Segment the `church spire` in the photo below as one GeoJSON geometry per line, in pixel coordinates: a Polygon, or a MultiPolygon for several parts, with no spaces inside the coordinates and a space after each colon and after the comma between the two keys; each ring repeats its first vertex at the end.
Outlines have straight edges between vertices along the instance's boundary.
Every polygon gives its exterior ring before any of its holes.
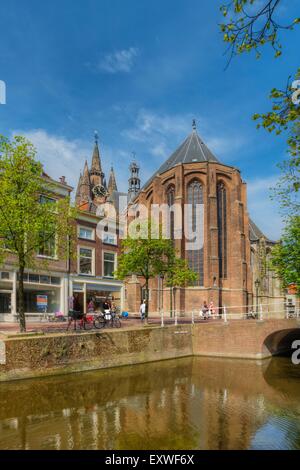
{"type": "Polygon", "coordinates": [[[98,135],[97,131],[95,131],[95,143],[93,152],[91,168],[90,173],[90,178],[92,186],[93,187],[99,185],[103,185],[104,174],[102,170],[101,163],[100,153],[98,143],[99,138],[98,135]]]}
{"type": "Polygon", "coordinates": [[[91,184],[89,170],[87,161],[85,161],[85,165],[84,167],[83,174],[80,175],[77,191],[76,196],[76,202],[79,207],[80,207],[85,203],[89,202],[91,199],[91,184]]]}
{"type": "Polygon", "coordinates": [[[110,175],[108,185],[108,191],[110,195],[113,191],[117,191],[117,187],[116,180],[113,167],[112,165],[111,168],[110,175]]]}
{"type": "Polygon", "coordinates": [[[75,199],[77,207],[78,206],[80,205],[81,193],[82,176],[82,175],[81,171],[80,173],[80,176],[78,182],[76,193],[75,199]]]}
{"type": "Polygon", "coordinates": [[[135,153],[133,153],[133,159],[131,163],[129,168],[130,172],[129,184],[128,195],[128,203],[132,202],[140,190],[140,183],[139,172],[140,168],[137,163],[135,159],[135,153]]]}
{"type": "Polygon", "coordinates": [[[98,143],[99,138],[98,133],[99,132],[95,131],[95,143],[93,152],[91,170],[91,174],[97,174],[102,172],[101,165],[100,155],[98,143]]]}

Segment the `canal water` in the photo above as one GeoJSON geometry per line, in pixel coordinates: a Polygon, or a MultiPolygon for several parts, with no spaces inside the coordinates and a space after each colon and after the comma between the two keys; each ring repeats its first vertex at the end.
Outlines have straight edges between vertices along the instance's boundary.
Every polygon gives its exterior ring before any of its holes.
{"type": "Polygon", "coordinates": [[[181,359],[94,372],[88,372],[49,378],[19,381],[0,384],[0,449],[168,449],[300,449],[300,366],[293,366],[289,358],[274,358],[261,362],[206,358],[186,358],[181,359]]]}

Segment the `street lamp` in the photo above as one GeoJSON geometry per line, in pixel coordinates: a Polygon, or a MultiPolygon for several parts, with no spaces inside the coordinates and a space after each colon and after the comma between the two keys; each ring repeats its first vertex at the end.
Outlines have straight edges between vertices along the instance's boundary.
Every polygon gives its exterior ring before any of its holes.
{"type": "Polygon", "coordinates": [[[256,292],[256,315],[258,318],[258,293],[260,284],[260,280],[258,279],[257,278],[255,282],[256,292]]]}

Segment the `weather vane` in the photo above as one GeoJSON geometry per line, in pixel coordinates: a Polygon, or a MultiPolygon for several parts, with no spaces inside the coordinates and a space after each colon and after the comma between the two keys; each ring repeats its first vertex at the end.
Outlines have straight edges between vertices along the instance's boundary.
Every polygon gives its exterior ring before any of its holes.
{"type": "Polygon", "coordinates": [[[98,144],[99,136],[98,131],[96,130],[94,131],[95,143],[98,144]]]}

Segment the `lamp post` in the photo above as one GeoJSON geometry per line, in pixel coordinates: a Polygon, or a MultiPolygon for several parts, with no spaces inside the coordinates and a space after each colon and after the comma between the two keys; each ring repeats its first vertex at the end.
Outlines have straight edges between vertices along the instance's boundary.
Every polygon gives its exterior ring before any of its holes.
{"type": "Polygon", "coordinates": [[[255,282],[256,292],[256,316],[258,319],[258,293],[260,284],[260,280],[258,279],[257,278],[255,282]]]}

